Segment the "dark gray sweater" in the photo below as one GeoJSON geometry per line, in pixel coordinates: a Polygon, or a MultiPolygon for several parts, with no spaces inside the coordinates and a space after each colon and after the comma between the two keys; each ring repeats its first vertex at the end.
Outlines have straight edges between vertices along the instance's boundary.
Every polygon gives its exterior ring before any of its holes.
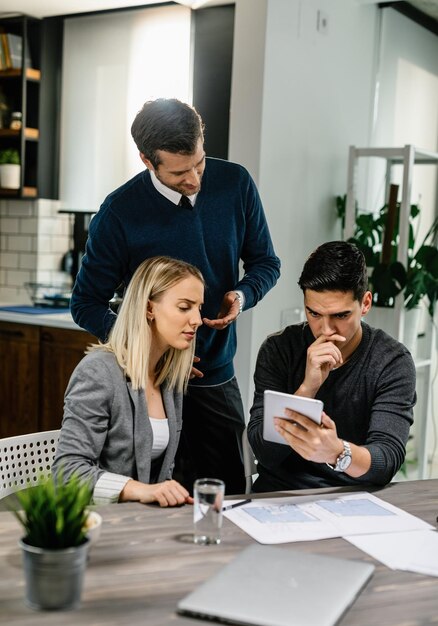
{"type": "Polygon", "coordinates": [[[416,401],[415,384],[415,368],[411,355],[405,347],[381,330],[372,328],[362,322],[363,332],[361,343],[345,365],[332,371],[315,396],[324,402],[324,411],[335,421],[339,437],[355,444],[365,446],[371,453],[371,466],[369,471],[360,478],[353,478],[341,472],[335,472],[325,464],[306,461],[288,446],[264,441],[263,436],[263,392],[267,389],[294,394],[304,379],[307,348],[315,340],[307,324],[289,326],[282,331],[268,337],[260,348],[254,377],[255,383],[255,394],[248,430],[249,441],[258,460],[259,477],[254,486],[254,491],[274,491],[278,490],[367,484],[384,485],[390,481],[403,464],[410,426],[413,422],[413,407],[416,401]]]}

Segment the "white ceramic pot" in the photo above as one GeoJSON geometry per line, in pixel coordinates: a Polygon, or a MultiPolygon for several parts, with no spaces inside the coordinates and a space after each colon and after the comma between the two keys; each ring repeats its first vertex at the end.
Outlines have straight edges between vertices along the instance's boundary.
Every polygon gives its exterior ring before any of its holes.
{"type": "Polygon", "coordinates": [[[413,358],[415,359],[417,355],[417,351],[418,337],[420,326],[422,310],[420,306],[417,306],[410,310],[405,311],[404,326],[404,338],[403,342],[410,352],[413,358]]]}
{"type": "Polygon", "coordinates": [[[20,189],[20,182],[21,166],[18,164],[2,164],[0,167],[0,187],[8,189],[20,189]]]}

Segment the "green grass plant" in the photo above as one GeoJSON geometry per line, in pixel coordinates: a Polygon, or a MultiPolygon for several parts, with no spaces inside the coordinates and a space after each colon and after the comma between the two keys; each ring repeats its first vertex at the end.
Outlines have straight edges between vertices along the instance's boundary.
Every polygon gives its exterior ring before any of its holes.
{"type": "Polygon", "coordinates": [[[53,550],[64,549],[81,545],[85,540],[84,526],[88,513],[87,509],[92,496],[92,490],[89,485],[74,475],[68,480],[64,481],[61,474],[56,478],[52,476],[47,480],[33,487],[21,492],[16,493],[19,504],[17,508],[12,511],[25,530],[24,541],[29,545],[45,549],[53,550]]]}

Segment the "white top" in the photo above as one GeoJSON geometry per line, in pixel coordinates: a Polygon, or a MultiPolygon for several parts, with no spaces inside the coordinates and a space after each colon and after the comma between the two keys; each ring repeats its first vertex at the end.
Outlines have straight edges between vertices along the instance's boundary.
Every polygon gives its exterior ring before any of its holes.
{"type": "MultiPolygon", "coordinates": [[[[107,504],[118,501],[121,492],[126,484],[131,479],[128,477],[108,472],[105,472],[96,483],[93,494],[93,502],[100,505],[107,504]]],[[[153,432],[152,460],[158,458],[167,448],[169,441],[169,428],[167,419],[163,419],[149,418],[153,432]]]]}
{"type": "Polygon", "coordinates": [[[166,449],[168,445],[169,441],[169,428],[167,419],[158,419],[150,417],[149,419],[150,421],[153,433],[152,460],[158,458],[166,449]]]}

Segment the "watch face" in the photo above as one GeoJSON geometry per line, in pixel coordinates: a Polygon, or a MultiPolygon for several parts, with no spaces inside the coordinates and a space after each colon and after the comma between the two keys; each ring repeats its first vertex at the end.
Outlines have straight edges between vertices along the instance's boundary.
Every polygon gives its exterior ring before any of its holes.
{"type": "Polygon", "coordinates": [[[351,464],[352,458],[350,455],[344,455],[340,460],[339,458],[338,464],[339,468],[341,471],[345,471],[349,466],[351,464]]]}

